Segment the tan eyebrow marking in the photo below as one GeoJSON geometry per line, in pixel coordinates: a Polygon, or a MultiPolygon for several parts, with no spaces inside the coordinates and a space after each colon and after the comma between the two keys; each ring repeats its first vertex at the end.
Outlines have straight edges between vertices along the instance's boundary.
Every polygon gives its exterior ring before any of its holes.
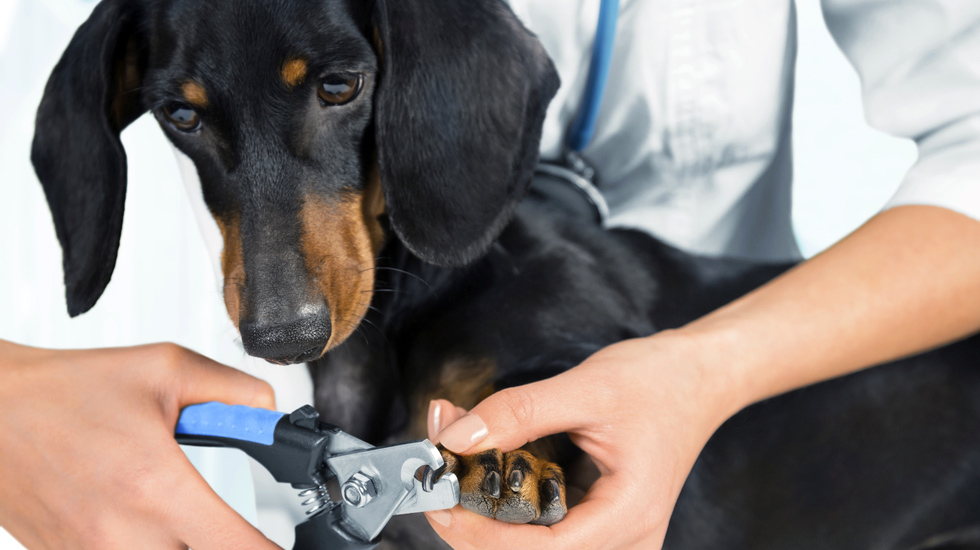
{"type": "Polygon", "coordinates": [[[193,81],[188,81],[183,84],[181,89],[184,97],[190,105],[200,108],[207,107],[209,103],[206,91],[204,89],[201,85],[193,81]]]}
{"type": "Polygon", "coordinates": [[[383,49],[383,43],[381,39],[379,28],[375,24],[373,27],[373,39],[374,45],[379,61],[383,64],[384,60],[383,49]]]}
{"type": "Polygon", "coordinates": [[[290,88],[294,87],[303,81],[307,73],[308,68],[307,63],[303,58],[294,58],[287,61],[283,66],[281,73],[281,77],[284,83],[290,88]]]}

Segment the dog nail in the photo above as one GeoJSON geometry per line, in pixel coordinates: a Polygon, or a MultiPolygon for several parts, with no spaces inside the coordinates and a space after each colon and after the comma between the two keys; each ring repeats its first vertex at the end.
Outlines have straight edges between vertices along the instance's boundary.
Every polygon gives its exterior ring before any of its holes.
{"type": "Polygon", "coordinates": [[[501,494],[501,477],[499,473],[495,471],[491,471],[485,478],[483,486],[484,491],[494,498],[499,498],[501,494]]]}
{"type": "Polygon", "coordinates": [[[545,484],[544,492],[545,500],[550,504],[555,504],[559,502],[560,498],[560,488],[558,482],[555,480],[548,480],[545,484]]]}
{"type": "Polygon", "coordinates": [[[429,405],[428,420],[428,424],[427,429],[429,438],[433,443],[437,443],[441,425],[441,419],[442,405],[436,400],[432,400],[429,405]]]}
{"type": "Polygon", "coordinates": [[[441,479],[448,469],[449,465],[444,463],[440,468],[433,470],[430,466],[425,466],[421,481],[423,491],[430,492],[434,489],[434,485],[441,479]]]}
{"type": "Polygon", "coordinates": [[[446,427],[444,431],[439,434],[439,439],[443,446],[451,451],[459,453],[467,450],[487,437],[488,431],[486,424],[477,416],[472,414],[468,414],[446,427]]]}
{"type": "Polygon", "coordinates": [[[431,467],[425,466],[421,481],[422,488],[424,492],[430,492],[433,490],[436,479],[436,472],[431,467]]]}
{"type": "Polygon", "coordinates": [[[524,476],[523,472],[519,469],[515,469],[510,473],[509,477],[508,484],[510,488],[513,492],[518,492],[523,484],[524,476]]]}

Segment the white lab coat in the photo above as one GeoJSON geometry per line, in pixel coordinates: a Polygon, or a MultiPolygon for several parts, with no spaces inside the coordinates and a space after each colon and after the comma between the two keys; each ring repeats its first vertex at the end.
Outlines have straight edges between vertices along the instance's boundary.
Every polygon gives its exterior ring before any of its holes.
{"type": "MultiPolygon", "coordinates": [[[[790,259],[800,256],[792,231],[791,208],[793,172],[792,114],[797,38],[796,14],[792,0],[719,1],[715,0],[623,0],[606,99],[600,112],[595,140],[583,153],[600,167],[611,212],[610,225],[640,228],[689,251],[764,259],[790,259]]],[[[823,11],[829,29],[862,78],[866,116],[872,125],[893,135],[916,140],[920,157],[886,205],[934,204],[980,219],[980,2],[965,0],[823,0],[823,11]]],[[[564,83],[549,111],[542,150],[546,156],[556,154],[582,95],[599,0],[565,0],[559,10],[552,1],[510,0],[517,13],[539,35],[555,62],[564,83]]]]}

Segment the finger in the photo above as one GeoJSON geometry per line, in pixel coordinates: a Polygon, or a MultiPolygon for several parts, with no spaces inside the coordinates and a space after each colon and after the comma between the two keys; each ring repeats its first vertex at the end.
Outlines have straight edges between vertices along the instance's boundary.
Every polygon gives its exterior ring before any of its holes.
{"type": "MultiPolygon", "coordinates": [[[[635,517],[637,509],[617,504],[629,500],[621,495],[617,496],[621,489],[608,477],[595,486],[580,504],[572,508],[562,521],[552,526],[520,525],[501,522],[475,514],[458,506],[450,510],[442,510],[426,513],[426,517],[437,534],[456,550],[494,548],[531,548],[535,547],[571,549],[576,548],[616,548],[634,545],[638,534],[629,527],[647,523],[647,516],[635,517]]],[[[654,529],[653,537],[661,542],[665,527],[654,529]]],[[[648,548],[657,548],[657,544],[649,544],[648,548]]]]}
{"type": "Polygon", "coordinates": [[[590,404],[595,402],[594,395],[589,393],[594,386],[591,381],[583,380],[574,369],[558,376],[539,382],[503,390],[492,395],[455,422],[445,428],[439,435],[439,439],[446,448],[454,452],[469,454],[492,448],[499,448],[505,451],[516,449],[529,442],[551,434],[573,431],[586,425],[595,418],[599,418],[590,404]]]}
{"type": "Polygon", "coordinates": [[[177,398],[180,409],[191,404],[218,401],[229,404],[238,404],[275,410],[275,396],[271,386],[265,381],[191,351],[184,350],[180,357],[177,377],[179,390],[177,398]]]}
{"type": "Polygon", "coordinates": [[[172,519],[172,524],[180,530],[176,534],[181,541],[191,548],[198,550],[233,548],[244,548],[266,550],[271,550],[279,548],[237,513],[216,494],[190,463],[187,459],[183,458],[178,464],[183,465],[177,469],[171,481],[173,488],[168,499],[172,506],[164,512],[172,519]]]}
{"type": "Polygon", "coordinates": [[[447,400],[432,400],[430,402],[427,420],[427,432],[429,440],[435,443],[439,442],[438,437],[443,428],[451,424],[466,413],[465,409],[455,406],[447,400]]]}

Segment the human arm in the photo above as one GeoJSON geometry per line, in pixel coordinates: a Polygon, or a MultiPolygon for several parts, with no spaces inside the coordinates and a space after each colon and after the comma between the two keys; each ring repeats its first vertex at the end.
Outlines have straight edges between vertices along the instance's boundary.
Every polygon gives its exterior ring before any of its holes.
{"type": "Polygon", "coordinates": [[[100,548],[278,548],[221,501],[188,461],[173,438],[173,431],[181,408],[192,403],[214,401],[274,408],[274,398],[269,384],[170,343],[125,348],[59,351],[27,347],[0,340],[0,481],[0,524],[29,549],[100,548]]]}
{"type": "Polygon", "coordinates": [[[948,342],[980,329],[980,222],[947,209],[930,206],[902,206],[881,213],[838,244],[750,294],[681,329],[609,346],[572,370],[548,380],[500,392],[475,407],[468,416],[437,434],[449,450],[469,453],[492,447],[511,449],[550,433],[566,432],[594,460],[602,475],[581,503],[571,509],[564,521],[550,527],[508,525],[458,509],[429,516],[435,530],[456,548],[536,547],[541,548],[655,548],[662,542],[674,502],[703,445],[720,424],[745,406],[770,396],[948,342]],[[488,435],[473,446],[469,444],[471,432],[478,431],[484,421],[488,435]]]}

